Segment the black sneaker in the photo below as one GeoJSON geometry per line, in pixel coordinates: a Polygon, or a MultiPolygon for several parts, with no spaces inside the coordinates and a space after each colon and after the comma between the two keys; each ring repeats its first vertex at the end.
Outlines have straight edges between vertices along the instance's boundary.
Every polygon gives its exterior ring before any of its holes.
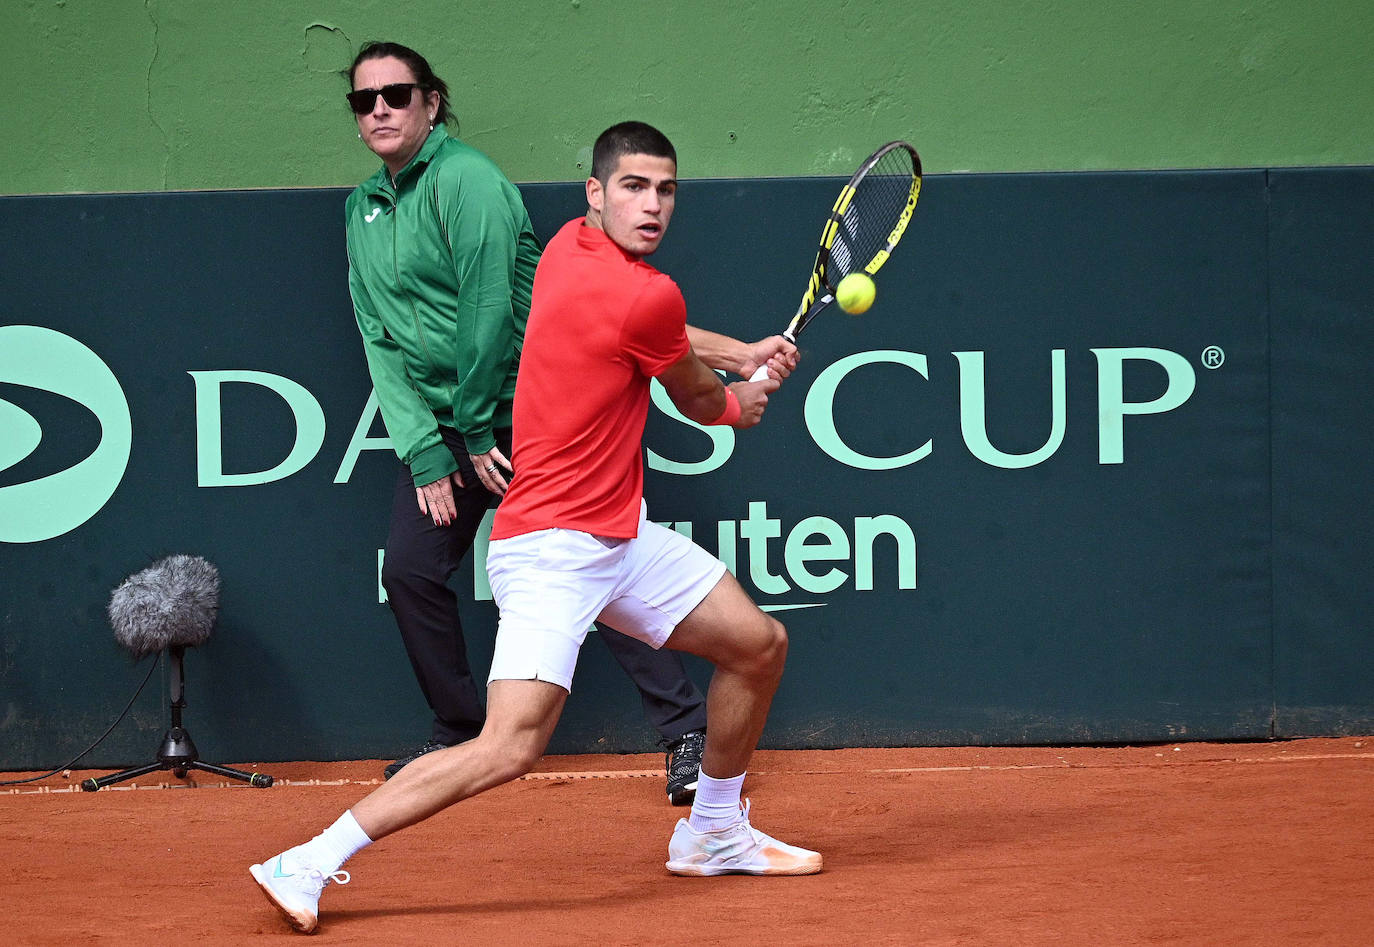
{"type": "Polygon", "coordinates": [[[706,736],[705,731],[691,731],[683,735],[669,745],[666,756],[667,792],[671,804],[675,806],[689,805],[693,802],[697,786],[706,736]]]}
{"type": "Polygon", "coordinates": [[[421,756],[448,747],[444,744],[430,740],[411,754],[395,761],[384,768],[384,779],[388,780],[398,773],[401,769],[421,756]]]}

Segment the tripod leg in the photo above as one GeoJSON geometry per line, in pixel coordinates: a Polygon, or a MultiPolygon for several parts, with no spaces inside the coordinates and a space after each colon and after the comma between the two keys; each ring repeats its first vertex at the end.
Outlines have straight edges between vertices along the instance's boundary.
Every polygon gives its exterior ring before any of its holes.
{"type": "Polygon", "coordinates": [[[263,788],[271,786],[273,782],[273,777],[269,775],[255,772],[251,773],[245,771],[196,760],[184,764],[190,768],[200,769],[218,775],[247,782],[252,786],[263,788]]]}
{"type": "Polygon", "coordinates": [[[84,791],[93,792],[113,783],[134,778],[165,768],[162,763],[157,762],[97,778],[88,778],[82,782],[81,787],[84,791]]]}
{"type": "Polygon", "coordinates": [[[218,775],[246,782],[255,787],[270,787],[274,780],[270,775],[243,771],[200,761],[194,741],[182,725],[181,712],[185,705],[183,665],[184,645],[171,645],[168,650],[170,658],[172,694],[171,706],[172,726],[166,733],[158,753],[158,762],[98,778],[87,779],[81,783],[83,791],[96,791],[109,784],[162,769],[169,770],[178,778],[184,778],[189,769],[199,769],[218,775]]]}

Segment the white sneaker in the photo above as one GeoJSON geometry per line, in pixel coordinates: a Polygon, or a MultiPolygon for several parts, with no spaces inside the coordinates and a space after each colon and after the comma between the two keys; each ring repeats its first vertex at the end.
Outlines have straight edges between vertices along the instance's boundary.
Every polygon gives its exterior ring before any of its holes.
{"type": "Polygon", "coordinates": [[[297,863],[292,849],[264,863],[250,866],[250,873],[271,903],[279,910],[294,929],[303,933],[312,933],[318,924],[318,901],[324,886],[332,882],[346,884],[352,879],[348,872],[341,870],[326,874],[317,868],[297,863]]]}
{"type": "Polygon", "coordinates": [[[666,868],[677,875],[710,876],[731,873],[758,875],[804,875],[818,873],[822,868],[822,857],[819,853],[783,843],[752,827],[748,819],[750,805],[746,799],[740,820],[722,829],[711,832],[698,832],[692,829],[686,819],[679,820],[669,844],[666,868]]]}

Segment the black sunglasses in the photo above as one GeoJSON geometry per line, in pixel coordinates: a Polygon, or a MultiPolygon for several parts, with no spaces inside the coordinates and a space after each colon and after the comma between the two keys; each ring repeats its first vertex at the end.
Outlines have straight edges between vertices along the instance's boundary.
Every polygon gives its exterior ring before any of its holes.
{"type": "Polygon", "coordinates": [[[388,106],[393,109],[403,109],[409,106],[413,97],[413,89],[422,88],[418,83],[395,83],[384,86],[379,89],[362,89],[347,93],[346,97],[353,112],[360,115],[367,114],[373,111],[379,94],[388,106]]]}

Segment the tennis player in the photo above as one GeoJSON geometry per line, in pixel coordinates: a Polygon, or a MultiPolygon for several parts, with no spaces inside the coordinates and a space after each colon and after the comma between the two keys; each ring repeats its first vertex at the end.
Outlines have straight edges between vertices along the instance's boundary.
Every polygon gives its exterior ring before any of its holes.
{"type": "Polygon", "coordinates": [[[752,344],[687,326],[685,302],[675,283],[642,260],[659,248],[677,197],[676,154],[668,139],[651,126],[630,121],[609,128],[595,143],[586,217],[570,221],[549,243],[537,270],[514,406],[515,474],[496,518],[486,561],[500,620],[490,676],[486,724],[477,739],[417,758],[312,840],[249,869],[268,898],[300,932],[316,928],[320,891],[331,881],[348,882],[343,863],[360,849],[464,799],[526,774],[543,754],[569,694],[578,651],[593,618],[651,645],[697,654],[716,665],[707,700],[708,728],[700,778],[689,818],[678,821],[668,846],[667,870],[681,875],[801,875],[821,871],[821,854],[779,842],[753,827],[740,791],[783,669],[788,640],[782,625],[756,607],[722,563],[678,533],[647,521],[642,495],[642,438],[653,377],[660,381],[680,412],[698,423],[748,428],[760,422],[770,395],[797,364],[796,348],[778,335],[752,344]],[[723,385],[713,368],[748,378],[762,365],[770,369],[766,378],[723,385]]]}
{"type": "MultiPolygon", "coordinates": [[[[451,112],[447,85],[418,51],[394,42],[369,42],[358,52],[347,74],[359,138],[383,162],[376,172],[350,194],[346,204],[349,286],[376,396],[399,461],[381,580],[417,681],[433,715],[429,740],[382,770],[387,779],[420,755],[473,738],[481,731],[485,712],[468,658],[458,599],[448,582],[470,550],[484,515],[507,489],[515,380],[540,248],[518,190],[487,157],[448,133],[451,112]]],[[[636,684],[647,717],[667,744],[667,794],[674,806],[690,803],[698,777],[707,705],[676,652],[661,651],[598,625],[606,648],[636,684]]]]}

